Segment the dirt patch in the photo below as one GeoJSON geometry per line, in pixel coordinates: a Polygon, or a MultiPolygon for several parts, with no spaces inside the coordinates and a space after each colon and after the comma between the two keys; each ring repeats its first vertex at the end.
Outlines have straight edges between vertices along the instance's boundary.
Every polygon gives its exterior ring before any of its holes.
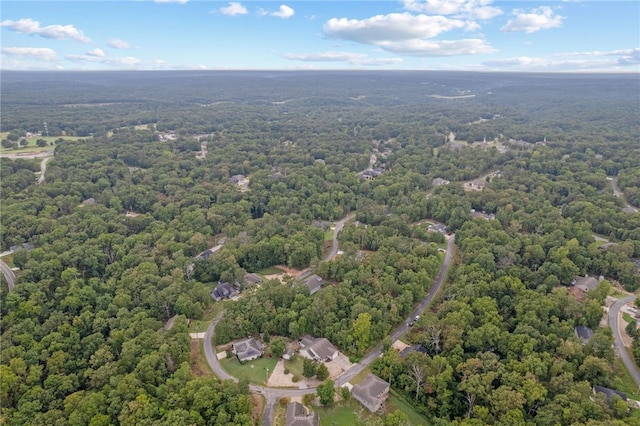
{"type": "Polygon", "coordinates": [[[265,402],[262,396],[256,394],[252,394],[252,412],[253,424],[256,425],[260,424],[260,422],[264,408],[265,402]]]}
{"type": "Polygon", "coordinates": [[[200,348],[200,340],[191,340],[190,347],[190,368],[193,375],[197,377],[204,377],[211,376],[212,374],[209,369],[204,358],[201,353],[200,348]]]}

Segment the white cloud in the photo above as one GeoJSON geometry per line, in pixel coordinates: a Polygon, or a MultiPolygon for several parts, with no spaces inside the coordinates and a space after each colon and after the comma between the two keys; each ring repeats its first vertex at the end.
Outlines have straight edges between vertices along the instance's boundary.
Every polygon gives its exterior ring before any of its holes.
{"type": "Polygon", "coordinates": [[[46,61],[51,61],[55,60],[57,56],[55,51],[49,48],[20,47],[2,47],[0,50],[1,53],[6,55],[15,56],[26,57],[46,61]]]}
{"type": "Polygon", "coordinates": [[[73,62],[90,62],[111,65],[133,66],[142,64],[141,60],[137,58],[129,56],[127,57],[115,57],[97,56],[90,53],[83,55],[69,55],[65,58],[73,62]]]}
{"type": "Polygon", "coordinates": [[[514,10],[515,18],[508,21],[501,29],[501,31],[508,32],[521,32],[532,33],[544,29],[560,27],[565,17],[557,15],[554,16],[554,12],[552,8],[547,6],[543,6],[532,10],[529,14],[521,10],[514,10]]]}
{"type": "Polygon", "coordinates": [[[82,31],[79,30],[72,25],[52,25],[41,27],[39,22],[28,18],[26,19],[21,19],[17,21],[7,20],[0,22],[0,27],[5,27],[13,31],[30,35],[38,35],[45,38],[58,39],[65,39],[72,40],[84,43],[89,43],[90,39],[84,35],[82,31]]]}
{"type": "Polygon", "coordinates": [[[630,49],[608,51],[602,52],[598,51],[584,52],[572,52],[556,54],[549,57],[517,57],[500,59],[484,62],[483,65],[491,69],[504,69],[528,71],[574,71],[578,70],[587,71],[601,71],[605,69],[616,71],[628,71],[630,67],[637,68],[640,63],[640,48],[630,49]]]}
{"type": "Polygon", "coordinates": [[[271,12],[264,9],[259,9],[257,13],[261,16],[271,16],[278,17],[284,19],[290,18],[290,17],[294,16],[295,12],[292,8],[282,3],[277,11],[273,11],[271,12]]]}
{"type": "Polygon", "coordinates": [[[453,15],[459,17],[483,20],[488,20],[504,13],[500,8],[492,6],[493,0],[403,0],[404,9],[415,12],[425,12],[436,15],[453,15]]]}
{"type": "Polygon", "coordinates": [[[116,39],[112,39],[108,42],[108,46],[109,46],[116,49],[128,49],[133,47],[130,43],[124,40],[116,39]]]}
{"type": "Polygon", "coordinates": [[[426,57],[440,57],[464,55],[472,55],[496,52],[496,49],[482,39],[439,40],[426,40],[415,39],[398,42],[383,42],[378,44],[381,48],[392,53],[426,57]]]}
{"type": "Polygon", "coordinates": [[[451,19],[441,16],[414,15],[409,13],[394,13],[386,15],[378,15],[364,20],[340,18],[333,18],[326,22],[322,29],[327,36],[369,44],[378,44],[382,42],[390,42],[423,38],[432,38],[444,32],[465,27],[465,22],[451,19]]]}
{"type": "Polygon", "coordinates": [[[104,57],[105,55],[104,51],[98,48],[95,48],[95,49],[88,51],[87,54],[88,56],[99,57],[104,57]]]}
{"type": "Polygon", "coordinates": [[[190,0],[153,0],[157,3],[169,3],[184,4],[188,2],[190,0]]]}
{"type": "Polygon", "coordinates": [[[248,13],[247,9],[241,3],[237,2],[230,2],[227,7],[223,7],[219,9],[222,14],[230,16],[241,15],[243,15],[248,13]]]}
{"type": "Polygon", "coordinates": [[[384,65],[395,64],[403,62],[403,58],[371,58],[365,54],[348,52],[344,52],[326,51],[328,52],[308,53],[302,53],[298,54],[294,53],[288,53],[282,54],[286,59],[309,62],[346,62],[353,65],[384,65]]]}

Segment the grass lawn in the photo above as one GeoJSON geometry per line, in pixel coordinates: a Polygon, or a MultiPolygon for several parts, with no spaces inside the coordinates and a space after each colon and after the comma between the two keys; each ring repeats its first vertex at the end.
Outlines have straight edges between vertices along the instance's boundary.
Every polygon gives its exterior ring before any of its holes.
{"type": "Polygon", "coordinates": [[[327,241],[333,241],[335,226],[332,225],[324,234],[324,240],[327,241]]]}
{"type": "Polygon", "coordinates": [[[215,377],[208,363],[204,354],[203,345],[203,339],[192,339],[190,345],[190,366],[192,374],[197,377],[215,377]]]}
{"type": "Polygon", "coordinates": [[[626,393],[628,397],[632,399],[639,400],[640,398],[640,391],[636,385],[633,379],[626,368],[619,358],[615,358],[613,365],[614,375],[614,379],[612,384],[612,388],[619,390],[626,393]]]}
{"type": "Polygon", "coordinates": [[[313,410],[319,414],[320,422],[323,426],[329,426],[356,425],[363,424],[363,421],[371,418],[378,417],[371,414],[356,401],[353,398],[348,401],[341,401],[330,407],[320,406],[313,406],[313,410]],[[359,414],[361,418],[358,417],[359,414]]]}
{"type": "Polygon", "coordinates": [[[281,269],[275,266],[272,266],[267,268],[263,269],[258,272],[259,275],[268,275],[281,274],[285,272],[281,269]]]}
{"type": "Polygon", "coordinates": [[[222,367],[231,375],[239,379],[245,379],[252,383],[262,385],[266,384],[267,378],[267,367],[270,375],[278,360],[276,357],[270,358],[265,357],[250,361],[244,364],[240,364],[236,357],[231,357],[233,358],[220,360],[222,367]]]}
{"type": "Polygon", "coordinates": [[[410,424],[414,426],[421,425],[428,425],[427,420],[419,413],[399,394],[395,391],[391,389],[389,397],[387,401],[387,406],[388,412],[392,412],[396,410],[399,410],[403,412],[408,416],[410,424]]]}
{"type": "Polygon", "coordinates": [[[359,373],[352,378],[349,382],[354,385],[358,384],[363,381],[366,377],[367,375],[371,373],[371,371],[369,367],[368,367],[364,369],[359,373]]]}
{"type": "Polygon", "coordinates": [[[303,358],[295,354],[290,360],[284,360],[284,367],[289,370],[292,375],[297,376],[301,379],[303,378],[303,358]]]}
{"type": "Polygon", "coordinates": [[[624,312],[623,315],[623,319],[628,323],[635,323],[636,320],[630,314],[626,312],[624,312]]]}
{"type": "Polygon", "coordinates": [[[205,332],[207,329],[210,323],[220,311],[222,309],[223,305],[219,303],[213,303],[204,314],[202,320],[192,320],[189,325],[188,330],[190,333],[205,332]]]}

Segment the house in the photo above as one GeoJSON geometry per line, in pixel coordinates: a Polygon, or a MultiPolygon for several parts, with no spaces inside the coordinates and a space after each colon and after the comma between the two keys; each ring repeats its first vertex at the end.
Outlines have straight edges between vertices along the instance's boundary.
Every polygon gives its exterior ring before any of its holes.
{"type": "Polygon", "coordinates": [[[354,385],[351,392],[353,397],[370,411],[373,413],[378,411],[382,407],[388,396],[390,386],[387,382],[372,374],[369,374],[361,383],[354,385]]]}
{"type": "Polygon", "coordinates": [[[400,351],[400,357],[405,358],[409,353],[414,352],[419,352],[424,354],[428,354],[427,348],[420,344],[416,344],[416,345],[409,346],[405,348],[400,351]]]}
{"type": "Polygon", "coordinates": [[[199,254],[196,258],[199,260],[203,260],[206,259],[213,254],[213,251],[211,249],[207,249],[199,254]]]}
{"type": "Polygon", "coordinates": [[[574,328],[575,336],[582,340],[584,344],[588,343],[592,336],[593,336],[593,332],[591,328],[584,326],[577,326],[574,328]]]}
{"type": "Polygon", "coordinates": [[[317,413],[313,412],[306,413],[308,412],[303,405],[297,402],[290,402],[287,406],[285,421],[285,426],[319,426],[319,417],[317,413]]]}
{"type": "Polygon", "coordinates": [[[232,351],[241,362],[248,361],[256,359],[262,355],[264,350],[263,345],[252,337],[232,344],[232,351]]]}
{"type": "Polygon", "coordinates": [[[612,242],[608,242],[598,247],[600,250],[605,251],[613,247],[617,246],[617,244],[612,242]]]}
{"type": "Polygon", "coordinates": [[[35,248],[33,244],[29,243],[22,243],[22,244],[11,246],[9,250],[11,252],[15,252],[22,249],[26,250],[27,252],[31,251],[35,248]]]}
{"type": "Polygon", "coordinates": [[[339,352],[337,348],[333,345],[325,338],[314,338],[308,335],[302,337],[299,342],[300,346],[299,352],[301,356],[319,362],[331,361],[337,357],[339,352]]]}
{"type": "Polygon", "coordinates": [[[450,183],[450,181],[442,178],[437,178],[433,179],[431,183],[433,187],[434,186],[437,186],[446,185],[450,183]]]}
{"type": "Polygon", "coordinates": [[[91,205],[95,204],[96,200],[93,198],[90,198],[83,200],[81,204],[84,205],[91,205]]]}
{"type": "Polygon", "coordinates": [[[610,400],[614,395],[618,395],[623,401],[627,401],[628,400],[627,395],[623,392],[616,390],[604,387],[598,386],[594,386],[593,389],[593,394],[602,393],[606,396],[606,400],[610,400]]]}
{"type": "Polygon", "coordinates": [[[258,285],[262,283],[262,279],[259,275],[252,273],[248,274],[246,274],[243,279],[243,282],[245,286],[258,285]]]}
{"type": "Polygon", "coordinates": [[[584,277],[577,276],[572,280],[571,285],[572,285],[580,289],[585,292],[588,292],[596,289],[599,283],[598,280],[593,277],[584,276],[584,277]]]}
{"type": "Polygon", "coordinates": [[[225,299],[229,299],[238,296],[238,291],[232,286],[226,282],[219,282],[219,283],[211,294],[211,296],[215,301],[219,301],[225,299]]]}
{"type": "Polygon", "coordinates": [[[316,293],[322,286],[325,282],[322,278],[315,274],[314,274],[310,276],[304,281],[304,285],[309,289],[310,296],[316,293]]]}
{"type": "Polygon", "coordinates": [[[245,176],[241,174],[237,174],[239,175],[235,175],[230,178],[230,182],[235,185],[239,185],[245,178],[245,176]]]}
{"type": "Polygon", "coordinates": [[[430,225],[428,229],[431,232],[439,232],[443,234],[446,232],[446,226],[443,224],[433,224],[435,225],[430,225]]]}

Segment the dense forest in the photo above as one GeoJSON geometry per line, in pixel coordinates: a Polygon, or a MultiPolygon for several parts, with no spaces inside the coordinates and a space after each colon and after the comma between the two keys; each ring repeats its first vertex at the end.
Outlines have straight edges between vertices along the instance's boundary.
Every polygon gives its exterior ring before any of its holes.
{"type": "Polygon", "coordinates": [[[245,274],[279,265],[299,269],[311,268],[329,283],[314,295],[294,280],[266,282],[255,291],[229,304],[215,333],[216,344],[260,333],[294,340],[306,334],[326,337],[354,360],[358,360],[402,323],[428,291],[442,263],[443,235],[429,231],[425,221],[443,222],[456,238],[456,262],[438,299],[405,338],[428,349],[403,358],[386,343],[384,354],[371,367],[433,424],[638,425],[640,417],[620,400],[592,396],[592,385],[615,387],[618,373],[611,329],[599,328],[607,295],[640,289],[640,214],[627,208],[640,205],[640,84],[637,76],[391,72],[323,73],[286,72],[28,73],[2,72],[2,132],[42,134],[45,121],[49,135],[58,138],[42,184],[36,184],[40,160],[0,158],[1,223],[0,249],[30,242],[34,248],[10,254],[18,276],[13,292],[2,281],[0,396],[2,422],[9,425],[254,424],[249,385],[195,376],[189,367],[190,345],[185,321],[166,331],[163,326],[174,315],[199,320],[214,302],[209,295],[218,281],[241,282],[245,274]],[[323,259],[327,238],[320,224],[338,221],[352,212],[355,216],[339,235],[341,254],[331,261],[323,259]],[[577,275],[603,277],[597,289],[578,299],[568,292],[577,275]],[[585,346],[573,335],[576,324],[598,330],[585,346]],[[223,247],[205,260],[194,261],[199,253],[223,241],[223,247]],[[373,180],[362,179],[359,172],[377,166],[383,172],[373,180]],[[231,180],[236,174],[250,178],[246,189],[231,180]],[[448,184],[434,185],[435,178],[447,179],[448,184]],[[615,196],[615,183],[625,196],[615,196]]]}

